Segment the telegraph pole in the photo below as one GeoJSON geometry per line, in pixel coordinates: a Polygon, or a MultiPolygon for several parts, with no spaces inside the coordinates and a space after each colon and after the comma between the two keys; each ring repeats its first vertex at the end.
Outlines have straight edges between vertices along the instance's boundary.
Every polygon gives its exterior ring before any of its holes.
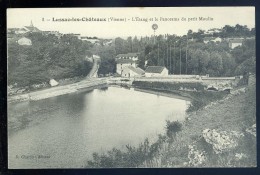
{"type": "MultiPolygon", "coordinates": [[[[153,24],[152,27],[152,28],[154,31],[154,46],[155,44],[155,33],[158,28],[158,25],[157,24],[153,24]]],[[[157,65],[159,65],[159,40],[158,43],[158,54],[157,65]]]]}
{"type": "Polygon", "coordinates": [[[171,42],[170,45],[170,72],[171,74],[172,67],[171,63],[172,65],[171,60],[172,62],[171,57],[171,42]]]}
{"type": "Polygon", "coordinates": [[[158,25],[157,24],[153,24],[152,27],[152,28],[154,31],[154,45],[155,43],[155,33],[158,28],[158,25]]]}
{"type": "Polygon", "coordinates": [[[180,45],[180,76],[181,74],[181,43],[180,45]]]}
{"type": "Polygon", "coordinates": [[[187,37],[186,50],[186,76],[187,74],[187,59],[188,45],[188,34],[187,32],[187,37]]]}
{"type": "Polygon", "coordinates": [[[167,44],[167,48],[166,53],[167,63],[166,68],[168,68],[168,42],[167,44]]]}
{"type": "Polygon", "coordinates": [[[157,66],[159,66],[159,40],[158,42],[158,55],[157,62],[157,66]]]}
{"type": "Polygon", "coordinates": [[[175,61],[176,54],[176,52],[175,49],[176,51],[175,43],[174,41],[174,52],[173,56],[174,54],[173,61],[173,72],[174,74],[175,67],[175,63],[176,59],[175,61]]]}

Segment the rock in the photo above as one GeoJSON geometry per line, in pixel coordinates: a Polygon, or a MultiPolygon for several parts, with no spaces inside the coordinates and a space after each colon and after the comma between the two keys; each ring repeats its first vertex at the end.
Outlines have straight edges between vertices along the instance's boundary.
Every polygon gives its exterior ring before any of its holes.
{"type": "Polygon", "coordinates": [[[256,124],[253,125],[249,128],[246,129],[246,133],[247,132],[251,134],[255,137],[256,137],[256,124]]]}
{"type": "Polygon", "coordinates": [[[203,137],[207,143],[211,144],[215,153],[218,154],[222,154],[220,153],[226,152],[236,147],[237,147],[239,138],[244,136],[243,134],[236,131],[226,132],[228,131],[218,131],[214,129],[213,130],[209,129],[205,129],[204,131],[203,129],[203,137]]]}
{"type": "Polygon", "coordinates": [[[53,88],[53,86],[57,86],[59,84],[56,80],[52,79],[49,81],[49,83],[53,88]]]}

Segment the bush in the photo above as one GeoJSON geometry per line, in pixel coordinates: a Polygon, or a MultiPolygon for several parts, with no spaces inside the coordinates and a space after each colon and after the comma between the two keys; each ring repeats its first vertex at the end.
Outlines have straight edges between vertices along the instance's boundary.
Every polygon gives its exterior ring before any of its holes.
{"type": "Polygon", "coordinates": [[[169,138],[173,139],[177,136],[175,135],[182,130],[182,125],[179,121],[175,121],[171,122],[168,120],[166,122],[166,133],[169,138]]]}
{"type": "Polygon", "coordinates": [[[222,99],[227,94],[224,92],[216,92],[208,91],[204,91],[202,92],[189,92],[189,94],[193,97],[194,97],[191,102],[191,103],[190,107],[185,111],[190,112],[196,111],[204,107],[212,102],[222,99]]]}

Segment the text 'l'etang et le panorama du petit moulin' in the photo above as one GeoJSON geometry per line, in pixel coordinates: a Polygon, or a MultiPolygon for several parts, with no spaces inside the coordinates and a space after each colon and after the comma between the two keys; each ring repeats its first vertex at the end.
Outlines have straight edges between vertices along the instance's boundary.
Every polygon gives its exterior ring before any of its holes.
{"type": "Polygon", "coordinates": [[[42,21],[64,22],[131,22],[129,21],[136,22],[147,22],[152,21],[173,22],[183,21],[184,22],[203,21],[213,21],[213,18],[211,17],[170,17],[152,17],[148,18],[136,17],[127,18],[113,17],[104,18],[96,17],[87,17],[77,18],[73,17],[69,18],[57,18],[53,17],[51,20],[49,19],[42,18],[42,21]]]}

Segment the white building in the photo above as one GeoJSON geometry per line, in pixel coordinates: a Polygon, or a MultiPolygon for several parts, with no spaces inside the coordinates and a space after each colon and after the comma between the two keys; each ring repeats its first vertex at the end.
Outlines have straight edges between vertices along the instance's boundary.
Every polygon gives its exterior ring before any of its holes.
{"type": "Polygon", "coordinates": [[[216,43],[217,42],[221,42],[223,40],[219,37],[215,38],[212,40],[212,41],[216,43]]]}
{"type": "Polygon", "coordinates": [[[145,76],[148,77],[164,77],[168,76],[168,69],[166,67],[158,66],[148,66],[145,71],[145,76]]]}
{"type": "Polygon", "coordinates": [[[123,68],[129,66],[137,67],[136,66],[136,65],[135,61],[134,61],[130,59],[118,59],[120,60],[116,60],[117,65],[116,68],[116,72],[121,75],[122,75],[123,68]]]}
{"type": "Polygon", "coordinates": [[[121,59],[130,59],[134,61],[137,61],[138,59],[138,53],[129,53],[125,54],[120,54],[116,56],[116,60],[121,59]]]}
{"type": "Polygon", "coordinates": [[[244,45],[243,44],[243,39],[237,38],[233,39],[230,39],[229,42],[229,46],[232,50],[233,49],[236,47],[244,45]]]}
{"type": "Polygon", "coordinates": [[[130,78],[131,77],[140,77],[144,76],[145,72],[145,71],[138,67],[136,68],[132,66],[127,66],[123,68],[122,71],[121,76],[124,77],[130,78]]]}
{"type": "Polygon", "coordinates": [[[205,37],[203,41],[205,44],[206,44],[210,42],[214,42],[215,43],[220,42],[223,40],[219,37],[215,37],[217,38],[211,37],[205,37]]]}

